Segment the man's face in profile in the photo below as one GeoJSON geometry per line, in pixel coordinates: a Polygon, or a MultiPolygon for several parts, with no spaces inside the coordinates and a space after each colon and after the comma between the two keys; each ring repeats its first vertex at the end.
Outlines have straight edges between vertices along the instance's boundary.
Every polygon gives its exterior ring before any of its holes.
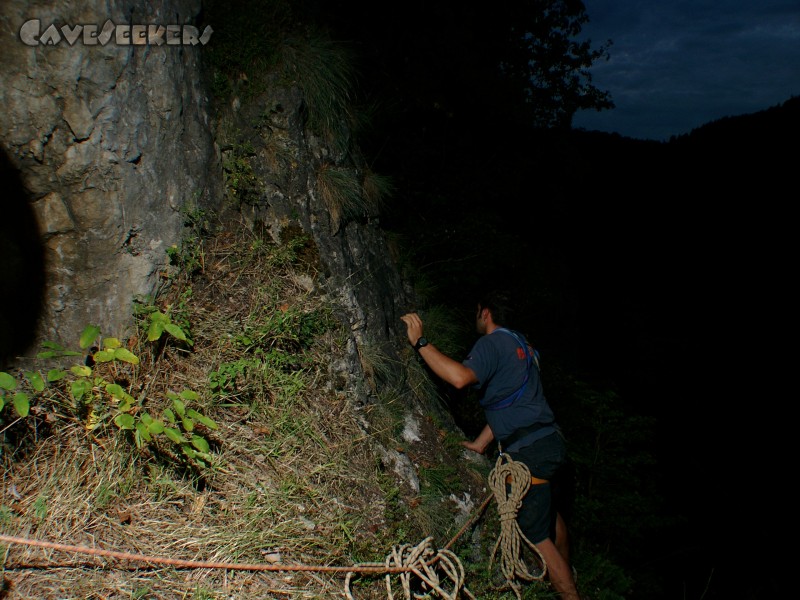
{"type": "Polygon", "coordinates": [[[476,319],[476,331],[483,336],[486,332],[486,322],[485,315],[486,309],[484,309],[478,304],[476,319]]]}

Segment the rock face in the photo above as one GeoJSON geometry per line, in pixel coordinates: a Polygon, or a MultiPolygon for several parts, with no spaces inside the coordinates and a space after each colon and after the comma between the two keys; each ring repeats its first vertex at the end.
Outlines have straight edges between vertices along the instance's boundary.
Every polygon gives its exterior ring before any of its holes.
{"type": "Polygon", "coordinates": [[[18,183],[22,190],[12,195],[4,194],[4,213],[17,223],[4,219],[2,232],[23,230],[35,221],[39,233],[38,246],[32,250],[29,235],[8,239],[1,248],[3,315],[0,361],[35,349],[33,341],[50,340],[73,346],[84,325],[97,323],[107,335],[123,335],[131,320],[131,298],[152,293],[158,281],[158,271],[167,262],[166,248],[179,241],[183,226],[182,212],[215,205],[221,197],[221,169],[214,147],[199,66],[203,44],[132,45],[125,38],[102,38],[104,24],[140,23],[167,26],[191,24],[200,10],[200,0],[166,0],[144,3],[94,0],[82,3],[5,1],[1,25],[5,41],[0,46],[0,139],[8,167],[4,172],[4,182],[18,183]],[[95,25],[100,36],[93,41],[88,33],[69,41],[78,26],[95,25]],[[33,337],[25,334],[34,319],[39,323],[33,337]]]}
{"type": "Polygon", "coordinates": [[[122,337],[131,323],[131,299],[154,293],[170,246],[180,242],[187,211],[235,206],[253,226],[259,222],[277,242],[291,229],[311,236],[322,269],[317,284],[344,308],[340,317],[353,331],[352,353],[345,362],[352,375],[361,371],[366,346],[391,356],[405,293],[364,184],[367,172],[350,140],[342,144],[308,128],[309,108],[299,87],[282,79],[254,98],[234,98],[229,107],[212,118],[202,74],[204,43],[145,45],[117,43],[115,31],[106,43],[89,43],[81,36],[68,43],[79,25],[93,24],[101,36],[107,23],[192,24],[201,7],[198,0],[164,0],[155,3],[89,2],[79,9],[54,0],[32,9],[25,1],[8,0],[2,24],[8,43],[0,44],[0,88],[4,110],[0,112],[0,138],[9,168],[3,170],[18,192],[4,199],[7,218],[3,222],[3,309],[1,361],[36,350],[43,339],[74,347],[81,330],[89,323],[99,325],[104,334],[122,337]],[[336,175],[334,182],[356,185],[365,202],[345,196],[343,206],[333,206],[320,178],[326,173],[336,175]]]}
{"type": "Polygon", "coordinates": [[[353,337],[349,355],[338,368],[361,380],[372,375],[368,354],[377,353],[384,357],[395,357],[400,313],[406,306],[409,295],[393,262],[385,234],[363,188],[366,172],[359,160],[357,148],[344,149],[334,140],[313,133],[308,126],[308,109],[301,92],[296,86],[274,83],[263,93],[244,102],[235,96],[219,117],[216,136],[226,171],[228,202],[236,203],[247,224],[265,228],[276,242],[286,238],[287,233],[298,230],[311,237],[319,261],[320,273],[313,284],[322,292],[331,295],[343,312],[338,317],[349,327],[353,337]],[[321,174],[326,169],[333,169],[358,189],[357,207],[343,213],[332,209],[322,189],[321,174]]]}
{"type": "MultiPolygon", "coordinates": [[[[74,36],[78,25],[95,24],[102,35],[106,22],[190,25],[199,13],[200,0],[164,0],[146,3],[118,0],[86,2],[80,9],[52,0],[31,8],[23,0],[6,0],[1,25],[7,41],[0,45],[0,151],[4,216],[0,223],[0,368],[35,353],[45,339],[73,349],[85,325],[94,324],[107,336],[126,337],[133,322],[131,301],[137,296],[155,294],[170,246],[181,244],[185,223],[195,211],[218,212],[226,224],[239,223],[279,243],[302,237],[318,271],[302,283],[309,291],[329,296],[351,334],[346,352],[329,367],[351,392],[358,408],[375,401],[387,364],[402,364],[397,355],[405,336],[399,316],[410,307],[411,292],[404,287],[378,219],[381,184],[370,172],[351,137],[345,115],[327,132],[310,124],[313,111],[300,83],[283,74],[267,79],[265,89],[245,98],[233,94],[225,108],[214,107],[213,115],[204,84],[203,44],[132,45],[108,40],[102,45],[74,36]]],[[[417,493],[420,485],[413,463],[398,451],[382,449],[385,463],[417,493]]],[[[415,420],[409,443],[438,442],[439,431],[427,421],[429,434],[422,434],[415,420]]],[[[422,401],[408,393],[408,409],[422,401]]],[[[190,30],[190,41],[197,42],[200,32],[190,30]]]]}

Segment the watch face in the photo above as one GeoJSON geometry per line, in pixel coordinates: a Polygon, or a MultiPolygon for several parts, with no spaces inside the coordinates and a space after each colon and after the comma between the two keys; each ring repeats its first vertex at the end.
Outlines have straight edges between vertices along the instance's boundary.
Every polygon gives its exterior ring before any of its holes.
{"type": "Polygon", "coordinates": [[[427,339],[424,337],[420,337],[414,347],[418,349],[427,345],[428,343],[427,339]]]}

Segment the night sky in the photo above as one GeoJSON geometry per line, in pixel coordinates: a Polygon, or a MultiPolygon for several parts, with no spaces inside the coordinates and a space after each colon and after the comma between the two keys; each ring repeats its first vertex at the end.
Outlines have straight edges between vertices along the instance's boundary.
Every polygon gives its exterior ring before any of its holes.
{"type": "Polygon", "coordinates": [[[611,38],[610,60],[596,63],[592,71],[595,85],[611,91],[617,108],[610,111],[581,111],[573,121],[576,127],[615,133],[640,139],[668,140],[672,135],[685,134],[706,123],[725,117],[754,113],[782,103],[791,97],[800,95],[800,4],[795,0],[727,0],[721,3],[710,0],[679,1],[649,0],[626,1],[612,0],[584,0],[589,19],[581,34],[597,44],[611,38]]]}

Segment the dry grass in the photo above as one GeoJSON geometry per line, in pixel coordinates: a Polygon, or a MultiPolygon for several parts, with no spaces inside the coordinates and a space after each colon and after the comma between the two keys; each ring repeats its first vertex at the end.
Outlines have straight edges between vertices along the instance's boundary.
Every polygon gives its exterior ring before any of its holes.
{"type": "Polygon", "coordinates": [[[335,234],[343,223],[352,218],[358,218],[366,216],[372,208],[363,194],[363,188],[355,173],[354,169],[339,167],[326,163],[318,168],[316,176],[317,189],[330,215],[331,223],[331,232],[335,234]]]}
{"type": "MultiPolygon", "coordinates": [[[[403,440],[403,425],[424,396],[435,392],[411,352],[407,364],[394,364],[362,347],[362,362],[381,401],[361,407],[351,391],[360,385],[332,367],[346,354],[349,333],[332,317],[336,309],[315,286],[316,250],[311,242],[289,229],[279,245],[245,230],[227,226],[224,233],[193,242],[204,247],[182,249],[186,256],[203,256],[202,265],[189,276],[178,270],[154,304],[186,327],[194,344],[146,342],[143,329],[126,341],[142,362],[123,374],[134,397],[143,399],[142,409],[156,415],[168,405],[167,391],[196,390],[198,409],[220,427],[202,432],[211,444],[213,461],[204,469],[181,456],[167,439],[138,450],[128,435],[112,425],[89,433],[65,386],[53,386],[33,399],[32,416],[6,429],[2,457],[3,486],[0,501],[0,533],[8,536],[189,561],[320,566],[321,571],[254,571],[182,568],[13,544],[2,546],[6,598],[342,598],[344,574],[323,571],[325,566],[343,567],[383,560],[397,543],[415,544],[432,534],[443,544],[460,523],[448,494],[470,489],[477,500],[481,478],[441,470],[441,461],[453,460],[442,445],[447,433],[432,417],[416,414],[421,442],[403,440]],[[423,474],[418,495],[397,479],[377,448],[389,448],[423,474]],[[445,472],[451,489],[423,480],[445,472]]],[[[386,598],[382,577],[365,576],[356,583],[358,598],[386,598]]]]}
{"type": "MultiPolygon", "coordinates": [[[[204,242],[204,271],[189,281],[176,277],[158,305],[190,323],[194,349],[137,342],[142,363],[131,384],[146,395],[145,409],[156,414],[166,402],[166,391],[197,390],[202,411],[218,423],[219,430],[205,432],[213,448],[214,463],[205,470],[177,461],[168,444],[139,451],[113,426],[89,436],[78,415],[61,413],[46,428],[30,419],[25,425],[38,427],[19,436],[16,450],[6,447],[3,454],[3,489],[0,523],[4,535],[177,559],[259,564],[278,557],[286,564],[349,566],[359,561],[380,560],[383,546],[374,535],[384,527],[381,492],[373,475],[378,462],[353,412],[352,399],[336,386],[328,367],[347,343],[322,295],[308,289],[314,265],[301,261],[304,243],[277,245],[250,235],[225,235],[204,242]],[[209,374],[231,366],[233,376],[225,387],[211,392],[209,374]]],[[[335,597],[341,593],[341,576],[301,573],[271,573],[153,568],[144,563],[114,564],[114,560],[11,544],[3,557],[10,598],[125,598],[304,597],[335,597]]],[[[56,414],[41,397],[42,414],[56,414]]]]}

